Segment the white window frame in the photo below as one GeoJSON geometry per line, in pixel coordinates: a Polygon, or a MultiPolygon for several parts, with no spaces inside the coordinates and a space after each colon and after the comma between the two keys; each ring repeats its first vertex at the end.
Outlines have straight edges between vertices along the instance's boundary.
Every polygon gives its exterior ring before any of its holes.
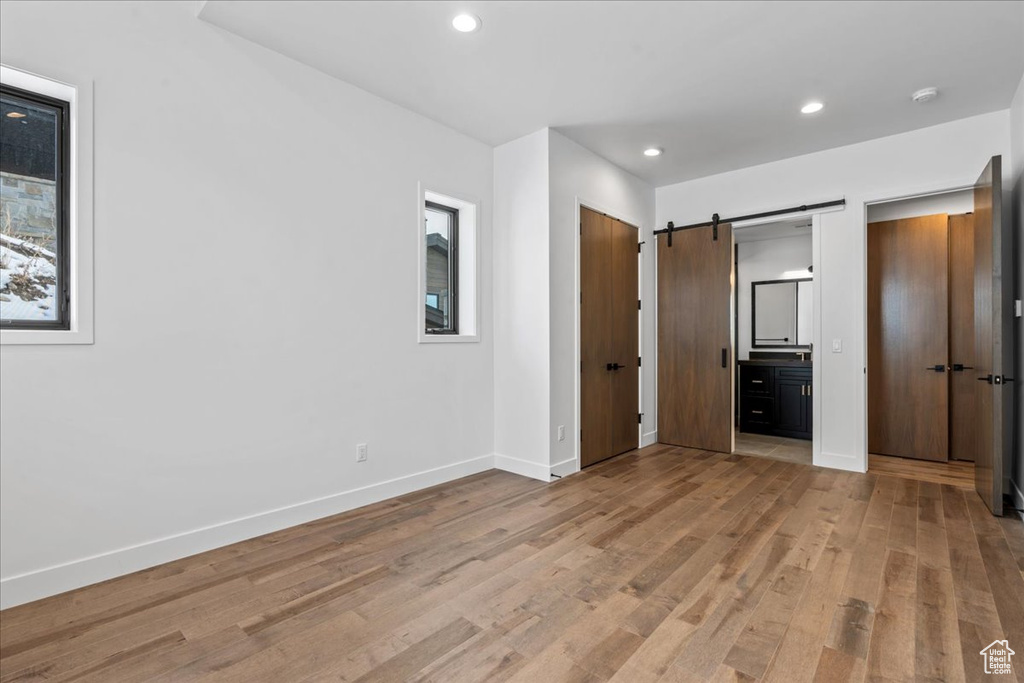
{"type": "Polygon", "coordinates": [[[418,291],[417,306],[417,339],[420,344],[479,342],[480,315],[479,310],[479,223],[481,214],[479,201],[473,199],[425,189],[422,183],[418,185],[417,200],[417,219],[416,223],[418,291]],[[426,332],[425,308],[426,294],[426,272],[425,207],[427,200],[459,210],[458,237],[458,334],[430,334],[426,332]]]}
{"type": "Polygon", "coordinates": [[[92,344],[94,340],[93,308],[92,133],[92,82],[75,85],[44,77],[0,63],[0,82],[13,87],[69,102],[68,124],[70,156],[66,170],[69,187],[68,228],[69,288],[70,305],[68,310],[70,330],[0,330],[0,345],[92,344]]]}

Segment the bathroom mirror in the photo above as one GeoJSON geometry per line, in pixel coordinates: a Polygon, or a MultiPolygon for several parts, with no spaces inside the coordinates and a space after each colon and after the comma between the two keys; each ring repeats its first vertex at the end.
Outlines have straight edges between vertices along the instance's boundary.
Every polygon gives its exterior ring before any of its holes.
{"type": "Polygon", "coordinates": [[[752,348],[809,348],[811,343],[812,313],[812,278],[801,279],[760,281],[751,283],[752,291],[752,348]]]}

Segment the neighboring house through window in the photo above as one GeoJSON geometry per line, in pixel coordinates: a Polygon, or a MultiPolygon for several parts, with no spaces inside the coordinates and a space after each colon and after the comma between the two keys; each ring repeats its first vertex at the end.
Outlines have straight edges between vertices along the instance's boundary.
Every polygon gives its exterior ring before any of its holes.
{"type": "Polygon", "coordinates": [[[0,329],[67,330],[70,325],[70,260],[68,214],[69,196],[68,168],[70,136],[68,132],[69,102],[2,83],[0,87],[0,329]]]}
{"type": "Polygon", "coordinates": [[[431,334],[458,334],[458,237],[459,215],[458,209],[435,202],[427,201],[425,207],[426,268],[425,331],[431,334]]]}

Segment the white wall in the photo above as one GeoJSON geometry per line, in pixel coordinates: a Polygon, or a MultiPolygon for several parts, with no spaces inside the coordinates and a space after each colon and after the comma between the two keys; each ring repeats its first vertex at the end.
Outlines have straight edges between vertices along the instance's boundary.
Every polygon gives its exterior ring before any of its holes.
{"type": "Polygon", "coordinates": [[[896,201],[870,205],[867,209],[867,223],[886,221],[944,213],[952,215],[962,214],[973,212],[974,206],[973,202],[974,196],[973,189],[967,189],[958,191],[904,199],[896,201]]]}
{"type": "Polygon", "coordinates": [[[708,218],[714,211],[727,216],[846,197],[846,210],[820,215],[820,256],[815,274],[822,303],[821,330],[823,347],[816,355],[816,384],[821,400],[819,429],[821,452],[814,461],[821,465],[854,470],[866,469],[866,254],[865,203],[972,185],[990,156],[1009,152],[1009,112],[1001,111],[906,133],[664,187],[656,189],[658,226],[671,220],[680,225],[708,218]],[[833,339],[842,339],[843,353],[831,353],[833,339]]]}
{"type": "Polygon", "coordinates": [[[496,467],[545,480],[549,480],[549,433],[550,375],[548,161],[548,135],[545,129],[495,148],[494,153],[494,313],[495,339],[494,364],[494,446],[496,467]]]}
{"type": "MultiPolygon", "coordinates": [[[[654,191],[651,186],[555,131],[550,131],[550,219],[551,409],[549,434],[551,465],[555,474],[562,475],[576,468],[579,432],[577,405],[579,370],[578,302],[579,298],[578,245],[580,204],[613,216],[638,227],[640,236],[654,228],[654,191]],[[557,441],[557,425],[565,425],[567,437],[563,442],[557,441]]],[[[641,255],[641,300],[646,302],[640,313],[643,335],[642,358],[654,361],[654,276],[652,243],[648,242],[641,255]]],[[[641,433],[645,434],[645,444],[656,442],[656,425],[655,362],[646,362],[642,368],[641,383],[643,398],[641,433]]]]}
{"type": "MultiPolygon", "coordinates": [[[[1024,299],[1024,77],[1022,77],[1010,108],[1010,178],[1003,192],[1011,192],[1011,217],[1016,244],[1015,274],[1016,278],[1016,299],[1024,299]]],[[[1024,509],[1024,383],[1019,379],[1014,384],[1016,422],[1015,427],[1014,452],[1012,471],[1013,492],[1016,507],[1024,509]]],[[[1015,325],[1016,337],[1016,362],[1014,378],[1024,378],[1024,318],[1018,318],[1015,325]]]]}
{"type": "Polygon", "coordinates": [[[95,345],[3,347],[0,351],[0,569],[4,607],[493,466],[494,381],[491,317],[491,241],[492,149],[460,134],[195,19],[195,3],[5,2],[0,7],[0,58],[6,64],[82,85],[95,80],[95,345]],[[484,304],[480,343],[417,345],[414,324],[423,304],[417,301],[417,182],[429,188],[481,199],[481,294],[484,304]],[[369,443],[369,461],[356,465],[355,443],[369,443]]]}
{"type": "MultiPolygon", "coordinates": [[[[495,466],[545,481],[577,470],[579,428],[577,416],[578,372],[578,261],[579,207],[581,203],[648,230],[653,226],[654,196],[653,188],[555,131],[546,128],[495,149],[495,193],[495,466]],[[566,440],[558,441],[557,426],[565,426],[566,440]]],[[[655,423],[653,365],[644,367],[644,426],[653,431],[655,423]]],[[[648,250],[644,254],[642,298],[653,301],[653,270],[648,262],[653,253],[648,250]]],[[[646,334],[644,356],[653,357],[653,306],[641,315],[646,334]]],[[[647,438],[652,444],[656,435],[650,433],[647,438]]]]}
{"type": "MultiPolygon", "coordinates": [[[[748,360],[752,346],[751,311],[752,296],[751,282],[770,280],[811,278],[811,274],[805,271],[812,263],[812,235],[809,233],[793,237],[741,243],[737,245],[737,259],[736,278],[737,282],[738,338],[738,360],[748,360]]],[[[772,349],[759,347],[757,351],[768,351],[772,349]]],[[[793,348],[783,350],[792,352],[793,348]]]]}

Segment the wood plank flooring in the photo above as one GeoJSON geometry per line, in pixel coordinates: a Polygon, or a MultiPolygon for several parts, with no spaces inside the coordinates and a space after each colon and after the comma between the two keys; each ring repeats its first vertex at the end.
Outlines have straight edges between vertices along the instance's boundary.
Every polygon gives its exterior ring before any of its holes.
{"type": "Polygon", "coordinates": [[[741,432],[737,430],[733,452],[744,455],[752,455],[801,464],[811,465],[813,460],[812,444],[810,440],[797,439],[752,433],[741,432]]]}
{"type": "MultiPolygon", "coordinates": [[[[1020,522],[990,517],[975,493],[957,487],[872,473],[861,475],[766,459],[659,446],[628,453],[550,485],[495,470],[196,556],[0,613],[0,681],[545,681],[882,681],[980,681],[986,679],[979,650],[993,640],[1008,638],[1011,647],[1024,653],[1024,531],[1020,522]]],[[[1014,662],[1015,678],[1024,682],[1024,664],[1014,662]]]]}
{"type": "Polygon", "coordinates": [[[974,463],[965,461],[935,462],[883,455],[869,454],[868,473],[947,485],[974,491],[974,463]]]}

